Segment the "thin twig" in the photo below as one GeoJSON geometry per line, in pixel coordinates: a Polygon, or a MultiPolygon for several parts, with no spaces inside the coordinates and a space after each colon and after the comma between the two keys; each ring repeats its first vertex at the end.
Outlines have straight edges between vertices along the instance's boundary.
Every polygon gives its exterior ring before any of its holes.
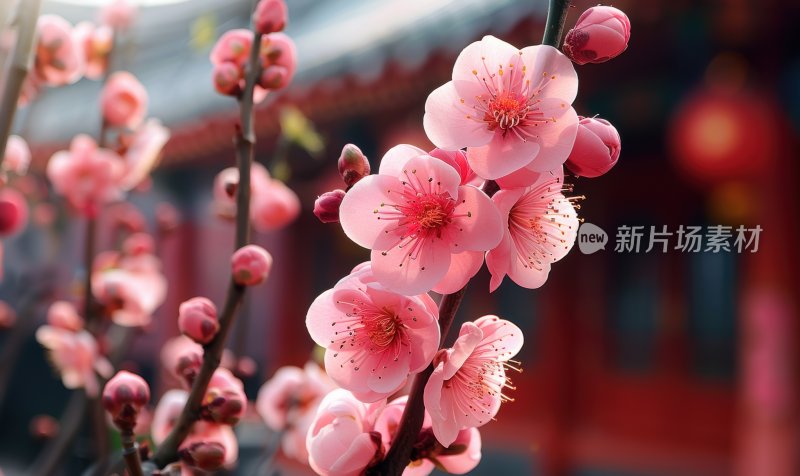
{"type": "Polygon", "coordinates": [[[137,444],[132,430],[126,430],[121,432],[121,441],[123,448],[123,457],[130,476],[144,476],[140,457],[137,444]]]}
{"type": "MultiPolygon", "coordinates": [[[[202,401],[213,373],[219,365],[228,335],[232,327],[245,292],[245,287],[235,283],[231,278],[219,321],[220,325],[219,332],[211,342],[205,346],[202,366],[192,386],[187,402],[170,434],[159,446],[152,460],[161,468],[177,458],[178,447],[188,434],[194,422],[199,419],[202,401]]],[[[245,246],[249,241],[250,170],[253,159],[255,140],[253,124],[253,92],[260,70],[259,58],[261,34],[254,32],[253,44],[248,63],[244,92],[240,98],[240,125],[237,129],[235,141],[239,181],[236,198],[237,208],[235,236],[235,250],[245,246]]]]}
{"type": "Polygon", "coordinates": [[[4,158],[7,141],[12,127],[22,86],[29,71],[32,60],[32,55],[36,30],[36,24],[40,8],[41,0],[18,0],[17,25],[17,34],[16,43],[6,70],[3,89],[0,93],[0,166],[4,158]]]}

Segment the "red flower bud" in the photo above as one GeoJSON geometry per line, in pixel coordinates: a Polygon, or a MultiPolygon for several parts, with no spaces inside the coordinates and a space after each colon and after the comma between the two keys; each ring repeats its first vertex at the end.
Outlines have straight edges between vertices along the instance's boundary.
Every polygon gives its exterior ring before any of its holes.
{"type": "Polygon", "coordinates": [[[574,28],[569,31],[565,37],[563,48],[564,52],[577,64],[582,65],[588,63],[602,63],[621,54],[627,47],[630,36],[630,22],[625,13],[613,7],[607,6],[596,6],[588,9],[580,16],[574,28]]]}
{"type": "Polygon", "coordinates": [[[13,235],[21,231],[27,225],[29,212],[27,201],[21,193],[11,188],[3,188],[0,192],[0,236],[8,236],[13,235]]]}
{"type": "Polygon", "coordinates": [[[266,280],[272,265],[272,256],[265,250],[261,247],[256,245],[248,245],[237,250],[232,257],[232,274],[235,282],[240,285],[251,286],[259,284],[266,280]]]}
{"type": "Polygon", "coordinates": [[[140,410],[150,399],[149,385],[139,376],[126,371],[120,371],[107,383],[103,391],[102,404],[112,417],[114,423],[119,429],[132,431],[136,425],[136,421],[140,410]]]}
{"type": "Polygon", "coordinates": [[[316,199],[313,212],[322,223],[339,223],[339,209],[342,201],[346,194],[343,190],[337,189],[332,191],[323,193],[316,199]]]}
{"type": "Polygon", "coordinates": [[[216,442],[195,442],[183,448],[179,451],[179,457],[185,464],[194,468],[205,471],[215,471],[221,468],[225,460],[226,451],[223,445],[216,442]]]}
{"type": "Polygon", "coordinates": [[[264,35],[270,33],[282,31],[285,27],[288,17],[288,13],[286,5],[283,0],[261,0],[257,5],[253,14],[253,21],[256,31],[264,35]]]}
{"type": "Polygon", "coordinates": [[[241,68],[234,63],[226,61],[214,65],[214,69],[212,74],[215,88],[221,94],[234,96],[240,93],[240,81],[243,75],[241,68]]]}
{"type": "Polygon", "coordinates": [[[264,68],[259,80],[259,85],[266,89],[280,89],[288,85],[289,74],[287,69],[285,67],[278,65],[269,65],[264,68]]]}
{"type": "Polygon", "coordinates": [[[338,161],[338,170],[347,187],[351,187],[364,177],[370,174],[370,165],[367,158],[358,147],[352,144],[346,144],[342,150],[341,154],[338,161]]]}
{"type": "Polygon", "coordinates": [[[212,377],[203,400],[202,416],[206,420],[229,425],[235,425],[244,414],[247,406],[247,398],[244,391],[242,382],[238,379],[227,369],[220,368],[215,371],[212,377]]]}
{"type": "Polygon", "coordinates": [[[219,325],[216,308],[212,301],[204,297],[196,297],[183,302],[179,307],[178,324],[179,328],[182,333],[196,342],[202,344],[208,344],[212,340],[219,330],[219,325]]]}
{"type": "Polygon", "coordinates": [[[615,165],[619,157],[621,149],[620,136],[614,127],[607,120],[596,118],[580,118],[579,127],[574,145],[566,164],[567,168],[576,175],[593,178],[605,174],[615,165]]]}

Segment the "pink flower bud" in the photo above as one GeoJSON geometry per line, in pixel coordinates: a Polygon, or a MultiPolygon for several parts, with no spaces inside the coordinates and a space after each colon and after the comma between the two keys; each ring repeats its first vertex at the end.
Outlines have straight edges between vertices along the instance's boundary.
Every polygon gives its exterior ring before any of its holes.
{"type": "Polygon", "coordinates": [[[19,232],[25,228],[28,221],[29,211],[27,202],[24,196],[17,191],[11,188],[3,188],[0,192],[0,236],[10,236],[19,232]]]}
{"type": "Polygon", "coordinates": [[[231,262],[233,279],[238,285],[252,286],[262,283],[268,276],[272,263],[272,257],[266,250],[259,246],[255,245],[248,245],[239,249],[233,254],[231,262]]]}
{"type": "Polygon", "coordinates": [[[179,306],[178,325],[181,332],[188,337],[201,344],[208,344],[212,340],[219,330],[219,325],[216,308],[212,301],[204,297],[195,297],[184,302],[179,306]]]}
{"type": "Polygon", "coordinates": [[[286,5],[283,0],[260,0],[255,9],[253,16],[253,21],[256,31],[262,34],[267,34],[284,30],[287,21],[288,13],[286,5]]]}
{"type": "Polygon", "coordinates": [[[259,80],[259,85],[266,89],[280,89],[288,85],[288,71],[285,67],[277,65],[272,65],[265,67],[259,80]]]}
{"type": "Polygon", "coordinates": [[[137,128],[142,122],[146,114],[148,98],[147,92],[141,83],[131,73],[120,71],[111,75],[101,94],[101,106],[104,118],[110,125],[118,127],[127,127],[133,129],[137,128]]]}
{"type": "Polygon", "coordinates": [[[29,427],[30,434],[37,440],[46,440],[51,439],[58,435],[60,428],[59,421],[49,415],[41,414],[32,418],[29,427]]]}
{"type": "Polygon", "coordinates": [[[127,371],[120,371],[107,383],[103,391],[102,402],[104,407],[112,417],[114,423],[119,429],[132,431],[135,426],[139,412],[150,399],[150,391],[147,382],[139,376],[127,371]]]}
{"type": "Polygon", "coordinates": [[[202,416],[206,420],[229,425],[235,425],[244,414],[247,407],[247,398],[244,391],[242,382],[233,375],[228,369],[218,368],[212,377],[203,400],[202,416]]]}
{"type": "Polygon", "coordinates": [[[123,240],[122,249],[126,255],[133,256],[149,254],[153,254],[155,250],[155,243],[152,236],[146,233],[136,233],[123,240]]]}
{"type": "Polygon", "coordinates": [[[326,192],[321,195],[316,199],[313,212],[322,223],[339,223],[339,209],[342,201],[346,194],[343,190],[337,189],[332,191],[326,192]]]}
{"type": "Polygon", "coordinates": [[[262,65],[265,70],[270,66],[280,66],[285,68],[285,73],[282,72],[283,79],[280,87],[285,87],[291,80],[295,72],[297,63],[297,57],[295,45],[291,38],[282,33],[272,33],[262,36],[260,54],[262,65]]]}
{"type": "Polygon", "coordinates": [[[47,322],[51,326],[75,332],[82,330],[84,326],[84,321],[77,311],[72,303],[65,301],[56,301],[49,307],[47,314],[47,322]]]}
{"type": "Polygon", "coordinates": [[[588,9],[580,16],[574,28],[567,33],[563,47],[564,52],[577,64],[582,65],[588,63],[602,63],[621,54],[627,47],[630,36],[630,22],[625,13],[613,7],[607,6],[596,6],[588,9]]]}
{"type": "Polygon", "coordinates": [[[243,77],[243,70],[233,62],[227,61],[214,65],[213,74],[214,87],[220,94],[234,96],[238,95],[241,91],[240,82],[243,77]]]}
{"type": "Polygon", "coordinates": [[[210,53],[210,62],[215,65],[225,62],[232,62],[240,67],[244,67],[248,60],[249,53],[252,46],[253,34],[250,30],[244,29],[227,30],[217,41],[210,53]]]}
{"type": "Polygon", "coordinates": [[[162,202],[157,205],[155,210],[156,220],[159,231],[163,234],[168,233],[175,230],[181,222],[180,214],[176,207],[166,202],[162,202]]]}
{"type": "Polygon", "coordinates": [[[8,137],[4,158],[2,164],[2,170],[11,171],[19,175],[23,175],[27,173],[31,158],[31,153],[29,147],[24,139],[16,135],[12,135],[8,137]]]}
{"type": "Polygon", "coordinates": [[[179,450],[179,456],[182,462],[191,467],[204,471],[215,471],[221,469],[225,461],[226,454],[225,447],[221,444],[217,442],[213,442],[200,441],[191,444],[179,450]]]}
{"type": "Polygon", "coordinates": [[[368,159],[356,145],[352,144],[346,144],[343,149],[338,160],[338,170],[343,180],[348,187],[352,187],[353,185],[364,177],[370,174],[370,165],[368,159]]]}
{"type": "Polygon", "coordinates": [[[619,157],[621,149],[620,136],[614,127],[607,120],[596,118],[580,118],[578,133],[572,150],[566,164],[567,168],[576,175],[593,178],[605,174],[615,165],[619,157]]]}

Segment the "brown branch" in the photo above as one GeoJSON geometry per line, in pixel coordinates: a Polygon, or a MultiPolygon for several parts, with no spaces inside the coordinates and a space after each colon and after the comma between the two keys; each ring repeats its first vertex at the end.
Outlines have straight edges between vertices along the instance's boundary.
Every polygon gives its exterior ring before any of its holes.
{"type": "Polygon", "coordinates": [[[7,141],[12,127],[21,89],[29,70],[33,51],[37,20],[40,8],[41,0],[18,0],[17,7],[17,35],[16,42],[7,67],[3,89],[0,93],[0,166],[4,159],[7,141]]]}
{"type": "Polygon", "coordinates": [[[130,476],[144,476],[140,457],[137,445],[133,431],[130,429],[121,432],[121,441],[123,449],[123,457],[130,476]]]}
{"type": "MultiPolygon", "coordinates": [[[[193,384],[187,401],[172,431],[159,447],[153,458],[158,467],[163,467],[169,463],[176,460],[178,447],[188,434],[193,424],[200,416],[201,404],[212,375],[219,365],[228,335],[232,327],[245,292],[246,287],[236,284],[231,278],[219,321],[220,330],[213,340],[205,346],[202,366],[193,384]]],[[[245,87],[240,100],[240,122],[235,139],[237,162],[239,173],[239,182],[236,199],[237,208],[235,236],[235,250],[245,246],[249,241],[250,170],[254,155],[255,135],[253,125],[253,91],[260,72],[259,56],[261,39],[261,35],[255,31],[247,69],[245,87]]]]}

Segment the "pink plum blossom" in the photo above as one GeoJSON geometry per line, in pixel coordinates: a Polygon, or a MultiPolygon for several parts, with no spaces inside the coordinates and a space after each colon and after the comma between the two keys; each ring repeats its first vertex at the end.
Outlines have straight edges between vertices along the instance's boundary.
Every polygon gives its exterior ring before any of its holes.
{"type": "Polygon", "coordinates": [[[109,27],[104,25],[100,26],[96,26],[90,22],[81,22],[75,26],[74,33],[76,41],[82,46],[85,60],[85,69],[84,73],[85,77],[94,80],[100,80],[107,71],[111,51],[114,43],[113,30],[109,27]]]}
{"type": "Polygon", "coordinates": [[[572,151],[566,163],[567,168],[577,176],[589,177],[593,178],[605,174],[616,164],[621,152],[621,140],[618,132],[610,122],[599,118],[585,118],[581,117],[578,134],[572,151]]]}
{"type": "Polygon", "coordinates": [[[272,378],[260,388],[256,402],[256,408],[268,427],[275,431],[282,431],[281,445],[283,453],[292,458],[307,464],[308,455],[305,443],[308,430],[315,416],[318,405],[324,396],[336,387],[316,363],[310,362],[303,368],[289,366],[278,369],[272,378]]]}
{"type": "Polygon", "coordinates": [[[496,179],[527,166],[537,171],[553,170],[565,161],[572,147],[577,131],[577,116],[571,104],[577,93],[577,76],[569,59],[552,46],[540,45],[527,47],[520,50],[503,41],[491,36],[485,36],[481,41],[475,42],[465,48],[456,60],[451,81],[433,91],[428,97],[425,108],[424,127],[429,138],[439,148],[453,150],[468,147],[467,156],[470,166],[480,176],[487,179],[496,179]]]}
{"type": "Polygon", "coordinates": [[[2,163],[3,171],[9,171],[19,175],[24,175],[27,173],[31,159],[31,152],[25,140],[17,135],[10,135],[8,138],[4,157],[2,163]]]}
{"type": "Polygon", "coordinates": [[[72,26],[64,19],[55,15],[43,15],[38,18],[37,26],[38,38],[35,54],[34,68],[32,74],[39,80],[50,86],[63,86],[78,81],[83,73],[85,62],[83,55],[83,47],[73,36],[72,26]]]}
{"type": "Polygon", "coordinates": [[[619,55],[627,48],[630,37],[631,24],[626,14],[617,8],[599,5],[590,8],[583,12],[577,21],[575,27],[566,34],[563,48],[565,53],[576,63],[580,65],[588,63],[602,63],[619,55]]]}
{"type": "Polygon", "coordinates": [[[256,231],[267,232],[280,229],[290,224],[299,216],[301,209],[300,201],[295,192],[281,181],[276,179],[270,179],[266,188],[261,190],[254,189],[251,199],[251,222],[256,231]]]}
{"type": "Polygon", "coordinates": [[[149,325],[154,310],[163,303],[166,297],[167,287],[167,281],[161,271],[160,260],[151,254],[141,254],[133,256],[126,256],[110,267],[103,267],[96,264],[92,281],[92,292],[97,301],[107,307],[113,321],[119,325],[135,327],[149,325]]]}
{"type": "Polygon", "coordinates": [[[287,22],[288,12],[287,7],[284,0],[260,0],[256,6],[253,15],[253,23],[257,31],[262,34],[266,34],[281,31],[285,28],[287,22]]]}
{"type": "Polygon", "coordinates": [[[54,366],[60,374],[65,387],[72,389],[84,387],[88,396],[93,397],[98,396],[100,389],[99,383],[95,372],[106,378],[111,376],[113,368],[109,361],[99,354],[97,342],[91,334],[83,330],[76,332],[60,328],[45,325],[38,328],[35,339],[43,346],[48,349],[50,358],[54,366]]]}
{"type": "Polygon", "coordinates": [[[316,473],[323,476],[360,476],[367,467],[379,461],[383,455],[383,448],[381,434],[373,431],[374,420],[384,403],[364,404],[344,389],[336,389],[325,396],[320,404],[307,436],[306,444],[309,455],[309,464],[316,473]]]}
{"type": "Polygon", "coordinates": [[[116,30],[126,30],[132,25],[135,20],[138,13],[138,9],[135,3],[130,0],[114,0],[105,6],[99,13],[99,18],[102,23],[116,30]]]}
{"type": "Polygon", "coordinates": [[[210,60],[213,65],[217,65],[226,62],[230,62],[243,69],[247,62],[252,46],[253,34],[250,30],[244,29],[233,29],[225,32],[216,42],[210,53],[210,60]]]}
{"type": "Polygon", "coordinates": [[[570,200],[562,194],[563,173],[559,170],[556,174],[542,174],[536,182],[528,187],[500,190],[492,198],[501,214],[504,222],[504,236],[499,246],[488,252],[486,256],[487,267],[491,273],[490,292],[498,288],[506,274],[518,285],[532,289],[542,286],[546,280],[552,264],[566,256],[575,241],[579,224],[576,211],[570,200]]]}
{"type": "Polygon", "coordinates": [[[373,402],[391,395],[404,385],[409,375],[420,372],[429,364],[439,345],[438,309],[429,295],[406,296],[393,292],[377,283],[371,265],[364,265],[343,279],[332,289],[321,294],[311,305],[306,318],[306,325],[313,340],[325,349],[325,367],[328,374],[338,385],[350,391],[363,401],[373,402]]]}
{"type": "Polygon", "coordinates": [[[243,70],[233,62],[227,61],[213,65],[213,69],[212,76],[215,89],[221,94],[235,96],[239,95],[242,91],[241,86],[242,77],[243,70]]]}
{"type": "Polygon", "coordinates": [[[10,187],[0,188],[0,237],[5,237],[14,235],[22,231],[28,225],[29,209],[27,201],[23,195],[18,191],[10,187]]]}
{"type": "Polygon", "coordinates": [[[425,387],[424,394],[425,407],[431,416],[433,433],[441,444],[448,448],[454,442],[462,429],[481,426],[496,416],[503,400],[508,398],[503,394],[503,389],[510,386],[505,371],[508,361],[522,348],[523,338],[521,330],[511,322],[489,315],[463,324],[459,336],[452,348],[440,350],[434,359],[434,370],[425,387]]]}
{"type": "Polygon", "coordinates": [[[106,82],[101,94],[100,100],[103,117],[110,125],[117,127],[124,127],[135,129],[141,124],[145,117],[147,110],[148,98],[147,91],[137,78],[127,71],[119,71],[112,74],[106,82]]]}
{"type": "Polygon", "coordinates": [[[119,184],[124,172],[124,164],[120,156],[111,150],[97,147],[96,143],[91,137],[82,134],[77,136],[72,140],[69,151],[59,151],[53,155],[47,165],[46,173],[56,192],[66,197],[69,202],[74,208],[83,213],[92,216],[97,212],[99,205],[121,198],[122,194],[119,184]]]}
{"type": "Polygon", "coordinates": [[[371,257],[372,269],[377,280],[384,286],[397,292],[411,295],[429,291],[446,276],[454,255],[468,251],[484,251],[494,248],[502,237],[501,219],[490,199],[481,191],[473,186],[462,185],[459,173],[444,161],[432,157],[414,146],[400,145],[388,151],[381,162],[378,174],[366,177],[355,184],[345,197],[340,208],[340,221],[347,236],[361,246],[372,249],[371,257]]]}
{"type": "Polygon", "coordinates": [[[47,312],[47,321],[50,326],[74,332],[81,331],[84,327],[84,319],[78,313],[73,304],[67,301],[57,301],[52,303],[47,312]]]}
{"type": "Polygon", "coordinates": [[[216,307],[210,299],[203,297],[194,297],[184,302],[179,306],[178,317],[178,327],[182,333],[196,342],[203,344],[208,344],[216,335],[219,329],[219,325],[216,307]]]}
{"type": "Polygon", "coordinates": [[[133,135],[123,155],[125,166],[125,172],[120,184],[121,188],[126,191],[133,189],[146,180],[159,161],[163,147],[170,138],[170,131],[156,119],[148,119],[133,135]]]}

